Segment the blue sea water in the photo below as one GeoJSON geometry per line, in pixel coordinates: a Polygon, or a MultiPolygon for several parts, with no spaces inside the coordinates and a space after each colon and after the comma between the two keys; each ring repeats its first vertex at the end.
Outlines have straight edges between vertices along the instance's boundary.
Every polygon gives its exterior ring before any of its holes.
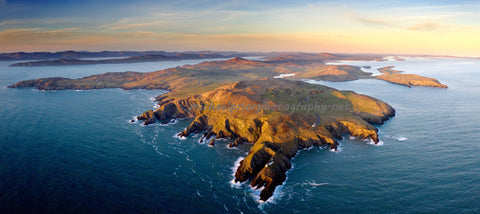
{"type": "Polygon", "coordinates": [[[219,142],[213,147],[198,143],[199,136],[178,139],[173,137],[190,123],[190,119],[178,120],[173,124],[144,126],[129,121],[135,116],[154,107],[153,97],[166,92],[161,90],[133,90],[107,89],[87,91],[40,91],[33,89],[8,89],[7,86],[21,80],[57,76],[75,78],[99,73],[129,71],[147,72],[185,64],[195,64],[199,61],[188,61],[55,67],[8,67],[12,62],[0,62],[0,213],[178,213],[182,212],[237,213],[305,213],[309,212],[362,213],[401,213],[420,212],[451,213],[456,212],[479,213],[478,197],[480,193],[480,105],[480,59],[406,58],[406,61],[366,62],[342,62],[349,64],[372,67],[372,72],[379,67],[394,65],[396,69],[436,78],[450,87],[445,89],[419,87],[409,88],[377,80],[362,80],[346,82],[311,82],[370,95],[386,101],[397,110],[398,115],[379,127],[381,144],[377,146],[347,136],[340,143],[340,152],[333,152],[318,148],[302,151],[293,159],[293,166],[284,185],[278,188],[272,200],[262,203],[258,201],[258,191],[253,191],[247,184],[232,184],[234,166],[248,151],[248,144],[234,149],[227,149],[228,142],[219,142]]]}

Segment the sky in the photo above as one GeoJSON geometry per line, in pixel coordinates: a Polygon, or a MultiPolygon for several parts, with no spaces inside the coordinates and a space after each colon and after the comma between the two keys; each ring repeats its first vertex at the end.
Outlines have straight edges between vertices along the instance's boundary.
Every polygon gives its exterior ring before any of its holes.
{"type": "Polygon", "coordinates": [[[427,54],[465,56],[480,56],[480,1],[466,0],[385,0],[381,1],[329,0],[318,1],[302,0],[225,0],[221,1],[203,0],[180,0],[172,1],[136,0],[0,0],[0,52],[84,50],[90,51],[111,50],[155,50],[176,51],[199,50],[232,51],[292,51],[315,52],[352,53],[427,54]]]}

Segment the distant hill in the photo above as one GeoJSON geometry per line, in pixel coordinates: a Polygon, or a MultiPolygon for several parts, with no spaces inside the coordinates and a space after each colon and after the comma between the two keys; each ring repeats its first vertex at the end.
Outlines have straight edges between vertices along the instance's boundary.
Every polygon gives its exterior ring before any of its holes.
{"type": "Polygon", "coordinates": [[[69,51],[57,52],[27,52],[5,53],[0,53],[0,61],[15,60],[45,60],[68,59],[91,58],[116,57],[128,57],[137,56],[156,55],[160,55],[171,56],[179,54],[217,54],[224,55],[247,56],[252,56],[259,55],[259,53],[251,52],[238,52],[224,51],[220,52],[212,51],[199,51],[177,52],[153,51],[102,51],[98,52],[78,51],[73,51],[69,51]]]}
{"type": "Polygon", "coordinates": [[[235,57],[236,55],[209,54],[188,54],[183,53],[179,54],[174,54],[176,55],[168,54],[144,55],[138,56],[134,56],[122,58],[109,59],[89,60],[73,58],[71,59],[43,60],[39,61],[32,61],[15,63],[9,66],[57,66],[80,65],[103,64],[133,63],[146,62],[168,61],[183,60],[203,59],[226,58],[235,57]]]}

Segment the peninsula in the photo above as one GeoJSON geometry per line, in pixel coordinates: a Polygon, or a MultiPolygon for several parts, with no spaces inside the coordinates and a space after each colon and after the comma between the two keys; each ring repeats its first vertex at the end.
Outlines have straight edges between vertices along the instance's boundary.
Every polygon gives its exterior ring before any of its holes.
{"type": "Polygon", "coordinates": [[[350,91],[341,91],[324,86],[309,84],[302,81],[296,81],[281,79],[258,80],[240,81],[236,83],[223,86],[207,92],[184,98],[173,97],[168,94],[159,97],[159,109],[147,111],[137,118],[146,124],[150,124],[157,121],[166,122],[178,118],[195,118],[191,123],[179,136],[186,137],[194,133],[204,133],[201,141],[213,145],[217,139],[230,139],[230,148],[245,143],[252,145],[248,154],[241,162],[235,173],[235,182],[243,182],[248,181],[252,187],[263,188],[259,198],[264,201],[271,197],[276,187],[285,181],[287,170],[291,168],[291,160],[300,150],[316,146],[326,147],[336,151],[338,143],[336,139],[340,139],[345,134],[379,143],[377,129],[372,125],[381,124],[386,120],[395,115],[395,110],[389,105],[377,99],[350,91]]]}
{"type": "Polygon", "coordinates": [[[228,60],[204,62],[194,65],[188,65],[157,71],[147,73],[131,72],[115,72],[89,76],[77,79],[72,79],[57,77],[22,81],[10,86],[10,88],[23,87],[34,87],[41,90],[90,89],[112,88],[133,89],[166,89],[170,91],[170,94],[185,95],[191,95],[211,90],[223,85],[232,83],[243,80],[256,80],[266,78],[270,78],[284,74],[294,74],[289,79],[305,79],[307,78],[330,81],[342,81],[353,80],[370,77],[371,73],[363,72],[359,67],[344,65],[326,65],[321,61],[308,61],[292,59],[288,62],[284,61],[270,60],[263,61],[255,60],[250,60],[239,57],[236,57],[228,60]]]}
{"type": "Polygon", "coordinates": [[[393,70],[394,66],[387,66],[389,67],[385,67],[378,69],[382,74],[378,76],[375,78],[396,84],[403,85],[411,88],[413,86],[423,86],[441,88],[448,88],[448,86],[440,83],[439,81],[433,78],[430,78],[414,74],[403,74],[403,71],[393,70]]]}
{"type": "Polygon", "coordinates": [[[127,89],[165,89],[171,91],[156,98],[160,108],[146,112],[137,117],[146,125],[157,122],[164,123],[176,118],[193,118],[191,124],[178,135],[188,137],[193,133],[204,133],[201,142],[207,142],[213,146],[218,139],[228,139],[230,148],[245,143],[251,145],[249,153],[241,162],[235,173],[235,182],[249,181],[252,187],[263,188],[259,198],[264,201],[271,197],[276,187],[285,181],[287,170],[291,168],[291,160],[300,150],[314,146],[319,146],[337,150],[338,140],[346,134],[379,143],[376,126],[395,115],[395,110],[389,105],[377,99],[350,91],[340,91],[326,86],[309,84],[300,80],[308,78],[330,81],[345,81],[371,77],[371,73],[363,72],[359,67],[344,65],[325,65],[322,60],[334,57],[340,57],[327,54],[309,55],[301,55],[277,57],[263,61],[249,60],[238,57],[222,61],[203,62],[196,65],[188,65],[148,73],[130,72],[115,72],[89,76],[77,79],[72,79],[57,77],[22,81],[10,86],[10,88],[33,87],[43,90],[84,89],[119,88],[127,89]],[[272,78],[280,76],[284,78],[272,78]]]}

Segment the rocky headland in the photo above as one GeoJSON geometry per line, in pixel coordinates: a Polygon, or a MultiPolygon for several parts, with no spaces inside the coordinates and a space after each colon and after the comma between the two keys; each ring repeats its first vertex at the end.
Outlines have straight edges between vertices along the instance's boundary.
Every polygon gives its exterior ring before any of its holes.
{"type": "Polygon", "coordinates": [[[430,78],[414,74],[403,74],[403,71],[393,70],[394,66],[387,66],[389,67],[385,67],[378,69],[382,74],[378,76],[376,76],[376,78],[382,80],[392,83],[406,86],[411,88],[413,86],[421,86],[441,88],[448,88],[448,86],[439,82],[439,81],[433,78],[430,78]]]}
{"type": "Polygon", "coordinates": [[[233,84],[223,86],[208,92],[184,98],[178,98],[170,97],[168,93],[158,98],[160,108],[148,111],[139,116],[138,120],[143,120],[146,125],[156,122],[165,123],[176,118],[194,118],[191,124],[178,136],[187,137],[194,133],[203,133],[202,143],[221,138],[229,139],[231,147],[246,143],[252,145],[248,154],[241,162],[235,173],[235,182],[243,182],[248,181],[252,187],[263,188],[259,198],[264,201],[271,197],[276,187],[284,182],[286,178],[286,173],[291,167],[291,160],[300,150],[314,146],[327,147],[336,151],[338,141],[345,134],[378,142],[377,128],[372,125],[383,123],[395,114],[395,110],[389,105],[377,99],[350,91],[342,91],[319,85],[314,85],[299,81],[279,79],[241,81],[233,84]]]}

